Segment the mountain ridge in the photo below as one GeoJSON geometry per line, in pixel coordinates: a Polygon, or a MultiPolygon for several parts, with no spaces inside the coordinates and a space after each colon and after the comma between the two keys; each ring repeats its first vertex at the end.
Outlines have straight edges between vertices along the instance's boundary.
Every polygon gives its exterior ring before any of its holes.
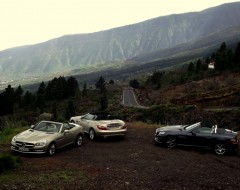
{"type": "Polygon", "coordinates": [[[222,31],[226,29],[240,26],[240,2],[225,4],[198,12],[194,12],[179,14],[174,14],[167,16],[159,17],[138,23],[93,33],[85,34],[66,35],[62,37],[53,39],[42,43],[9,49],[0,51],[0,80],[19,79],[25,77],[32,77],[45,74],[58,73],[69,73],[75,69],[83,70],[88,68],[91,72],[91,68],[106,64],[115,67],[117,65],[131,64],[123,61],[146,54],[150,54],[153,52],[160,52],[173,47],[186,43],[200,40],[211,33],[222,31]]]}

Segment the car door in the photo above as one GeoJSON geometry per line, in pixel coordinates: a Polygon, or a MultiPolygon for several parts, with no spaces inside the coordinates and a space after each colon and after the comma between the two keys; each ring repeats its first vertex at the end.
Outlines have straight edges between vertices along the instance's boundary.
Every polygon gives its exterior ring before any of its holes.
{"type": "Polygon", "coordinates": [[[211,134],[212,129],[207,127],[201,127],[196,129],[192,131],[191,132],[192,136],[191,137],[191,143],[193,146],[204,147],[208,147],[208,146],[210,143],[212,136],[212,132],[211,134]]]}
{"type": "Polygon", "coordinates": [[[71,130],[71,128],[69,124],[68,123],[64,123],[62,127],[61,133],[62,137],[62,146],[65,146],[71,143],[75,140],[75,135],[74,130],[71,130]]]}
{"type": "Polygon", "coordinates": [[[178,144],[183,145],[191,146],[192,144],[192,140],[193,136],[191,132],[187,131],[181,131],[183,132],[179,132],[177,136],[177,138],[178,144]]]}
{"type": "Polygon", "coordinates": [[[80,124],[83,128],[84,132],[88,133],[89,132],[89,128],[90,129],[94,122],[93,120],[95,116],[91,114],[88,114],[84,116],[80,119],[80,121],[81,119],[80,124]]]}
{"type": "Polygon", "coordinates": [[[87,125],[89,125],[89,121],[87,117],[85,116],[80,119],[80,121],[81,119],[80,124],[83,128],[84,132],[87,132],[87,134],[89,130],[89,126],[87,125]]]}

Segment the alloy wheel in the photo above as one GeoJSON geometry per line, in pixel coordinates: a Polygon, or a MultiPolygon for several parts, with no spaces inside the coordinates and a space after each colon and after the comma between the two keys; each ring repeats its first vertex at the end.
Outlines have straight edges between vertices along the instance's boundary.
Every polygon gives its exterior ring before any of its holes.
{"type": "Polygon", "coordinates": [[[53,143],[52,142],[49,146],[48,151],[48,155],[52,156],[53,155],[55,154],[56,150],[56,145],[53,143]]]}
{"type": "Polygon", "coordinates": [[[166,146],[170,148],[174,148],[176,145],[176,139],[173,137],[168,137],[166,141],[166,146]]]}
{"type": "Polygon", "coordinates": [[[224,144],[220,143],[219,143],[215,145],[215,149],[214,149],[216,154],[221,155],[225,154],[226,152],[226,148],[224,144]]]}
{"type": "Polygon", "coordinates": [[[90,129],[89,134],[89,138],[92,140],[96,139],[95,138],[95,131],[92,129],[90,129]]]}
{"type": "Polygon", "coordinates": [[[77,136],[76,141],[76,145],[78,146],[82,146],[83,142],[83,138],[82,135],[78,135],[80,136],[77,136]]]}

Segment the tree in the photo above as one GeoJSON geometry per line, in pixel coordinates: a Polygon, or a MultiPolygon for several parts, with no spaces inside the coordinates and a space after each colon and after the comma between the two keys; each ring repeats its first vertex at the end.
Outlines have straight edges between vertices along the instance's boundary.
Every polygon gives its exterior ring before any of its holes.
{"type": "Polygon", "coordinates": [[[66,109],[65,116],[65,117],[68,121],[72,116],[76,115],[76,108],[73,102],[74,101],[68,101],[68,105],[66,109]]]}
{"type": "Polygon", "coordinates": [[[200,59],[198,59],[196,63],[196,70],[197,72],[201,70],[202,66],[202,63],[200,59]]]}
{"type": "Polygon", "coordinates": [[[109,84],[114,84],[114,81],[111,79],[109,82],[109,84]]]}
{"type": "Polygon", "coordinates": [[[87,90],[86,81],[83,86],[83,88],[82,95],[85,96],[87,95],[87,90]]]}
{"type": "Polygon", "coordinates": [[[108,105],[108,103],[107,92],[105,91],[101,97],[100,102],[102,112],[103,111],[107,109],[108,105]]]}
{"type": "Polygon", "coordinates": [[[194,65],[193,61],[192,63],[191,61],[188,66],[188,72],[193,72],[195,68],[194,65]]]}
{"type": "Polygon", "coordinates": [[[225,68],[229,68],[230,56],[229,58],[230,54],[228,50],[227,51],[227,47],[225,43],[226,42],[223,42],[219,49],[218,50],[218,51],[215,58],[215,69],[221,71],[227,69],[225,68]]]}
{"type": "Polygon", "coordinates": [[[37,92],[38,96],[40,93],[41,95],[45,95],[46,91],[46,86],[44,82],[42,81],[40,84],[38,89],[37,92]]]}
{"type": "Polygon", "coordinates": [[[70,96],[74,96],[76,92],[76,90],[80,89],[79,88],[79,86],[77,81],[74,77],[70,77],[67,81],[68,92],[70,96]]]}
{"type": "Polygon", "coordinates": [[[15,103],[16,103],[20,106],[23,93],[23,90],[21,86],[19,85],[15,91],[14,94],[15,99],[15,103]]]}
{"type": "Polygon", "coordinates": [[[35,109],[35,95],[34,95],[28,91],[27,91],[23,97],[22,101],[22,105],[25,110],[34,109],[35,109]]]}
{"type": "Polygon", "coordinates": [[[5,109],[7,106],[5,99],[6,97],[4,93],[1,93],[0,96],[0,116],[3,115],[7,114],[6,113],[6,110],[5,109]]]}
{"type": "Polygon", "coordinates": [[[105,87],[106,83],[104,78],[101,76],[95,84],[96,88],[99,89],[100,89],[101,96],[100,99],[100,104],[101,108],[99,109],[104,110],[108,107],[107,91],[105,87]]]}
{"type": "Polygon", "coordinates": [[[138,88],[139,86],[139,82],[135,79],[131,80],[130,79],[129,85],[133,88],[138,88]]]}
{"type": "Polygon", "coordinates": [[[57,104],[55,100],[54,103],[52,105],[51,112],[53,115],[53,119],[56,120],[59,118],[59,113],[57,108],[57,104]]]}
{"type": "Polygon", "coordinates": [[[46,91],[46,86],[44,82],[42,82],[42,84],[41,82],[37,91],[36,98],[37,98],[36,101],[36,107],[38,107],[42,113],[46,103],[45,97],[46,91]]]}
{"type": "Polygon", "coordinates": [[[235,49],[234,58],[234,67],[239,69],[240,67],[240,41],[235,49]]]}
{"type": "Polygon", "coordinates": [[[151,77],[149,77],[148,82],[152,82],[150,83],[157,85],[157,89],[159,89],[161,86],[161,80],[165,72],[163,71],[164,72],[158,71],[157,71],[153,73],[151,77]]]}
{"type": "Polygon", "coordinates": [[[67,81],[66,80],[64,77],[58,77],[60,78],[55,78],[49,82],[46,88],[46,96],[48,100],[62,100],[68,98],[69,96],[68,90],[69,90],[67,81]]]}
{"type": "Polygon", "coordinates": [[[14,89],[10,86],[12,85],[8,85],[8,86],[3,93],[3,99],[4,101],[2,107],[3,105],[2,109],[4,110],[4,114],[12,114],[13,112],[13,107],[15,102],[15,98],[14,89]]]}
{"type": "Polygon", "coordinates": [[[104,92],[105,91],[105,87],[106,83],[104,78],[101,76],[95,84],[95,86],[98,90],[99,88],[101,92],[104,92]]]}

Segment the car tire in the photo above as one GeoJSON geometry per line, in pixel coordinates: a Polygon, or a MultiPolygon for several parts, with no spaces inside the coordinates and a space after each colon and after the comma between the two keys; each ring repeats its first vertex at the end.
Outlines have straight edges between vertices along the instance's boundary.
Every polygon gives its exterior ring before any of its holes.
{"type": "Polygon", "coordinates": [[[93,128],[92,127],[89,131],[89,137],[91,140],[95,140],[96,136],[95,132],[93,128]]]}
{"type": "Polygon", "coordinates": [[[227,151],[226,146],[222,143],[218,142],[220,143],[215,144],[214,151],[216,154],[220,155],[224,155],[227,151]]]}
{"type": "Polygon", "coordinates": [[[168,148],[173,148],[177,145],[176,142],[176,138],[174,137],[167,137],[165,143],[168,148]]]}
{"type": "Polygon", "coordinates": [[[54,143],[50,143],[49,147],[48,148],[47,153],[49,156],[53,156],[56,152],[56,144],[54,143]]]}
{"type": "Polygon", "coordinates": [[[75,141],[75,145],[78,147],[82,146],[83,142],[83,136],[81,134],[77,136],[75,141]]]}

